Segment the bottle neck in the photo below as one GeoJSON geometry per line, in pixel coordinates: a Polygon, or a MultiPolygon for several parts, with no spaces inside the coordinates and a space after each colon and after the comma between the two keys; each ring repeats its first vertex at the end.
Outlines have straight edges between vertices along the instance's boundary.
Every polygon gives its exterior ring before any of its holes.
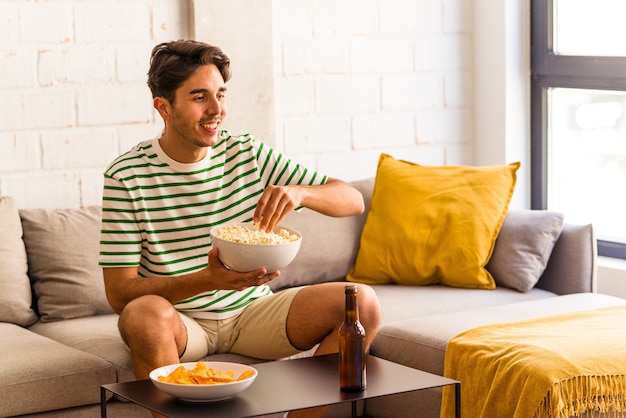
{"type": "Polygon", "coordinates": [[[359,320],[358,309],[357,297],[356,292],[352,291],[353,292],[348,291],[346,292],[345,307],[345,322],[356,322],[359,320]]]}

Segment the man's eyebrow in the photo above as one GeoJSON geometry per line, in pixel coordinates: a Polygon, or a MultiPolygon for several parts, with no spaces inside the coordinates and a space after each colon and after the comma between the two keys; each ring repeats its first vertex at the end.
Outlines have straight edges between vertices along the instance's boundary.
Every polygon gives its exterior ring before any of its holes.
{"type": "MultiPolygon", "coordinates": [[[[208,89],[204,88],[198,88],[196,89],[192,89],[189,93],[190,95],[202,93],[207,93],[208,91],[208,89]]],[[[224,92],[228,89],[224,86],[222,87],[220,87],[219,90],[220,92],[224,92]]]]}

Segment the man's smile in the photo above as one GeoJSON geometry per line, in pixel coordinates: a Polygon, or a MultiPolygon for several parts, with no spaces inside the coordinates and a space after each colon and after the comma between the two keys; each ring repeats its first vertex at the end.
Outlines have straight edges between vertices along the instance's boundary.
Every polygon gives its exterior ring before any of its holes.
{"type": "Polygon", "coordinates": [[[219,125],[219,121],[210,121],[212,122],[208,122],[200,123],[200,125],[203,129],[208,130],[213,130],[217,129],[218,125],[219,125]]]}

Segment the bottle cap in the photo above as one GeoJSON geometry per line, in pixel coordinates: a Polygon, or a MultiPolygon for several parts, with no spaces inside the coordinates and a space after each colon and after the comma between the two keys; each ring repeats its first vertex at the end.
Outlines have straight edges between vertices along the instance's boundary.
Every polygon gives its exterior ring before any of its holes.
{"type": "Polygon", "coordinates": [[[355,284],[349,284],[345,286],[345,291],[348,292],[356,292],[357,290],[357,285],[355,284]]]}

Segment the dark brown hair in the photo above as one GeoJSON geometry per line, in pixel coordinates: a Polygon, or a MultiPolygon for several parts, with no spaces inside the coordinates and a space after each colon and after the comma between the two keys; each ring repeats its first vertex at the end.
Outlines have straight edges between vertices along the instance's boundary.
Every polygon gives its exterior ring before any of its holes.
{"type": "Polygon", "coordinates": [[[152,97],[163,97],[174,105],[175,92],[195,71],[200,66],[212,64],[217,66],[225,82],[231,78],[230,67],[230,58],[218,47],[209,45],[205,43],[191,40],[178,40],[170,42],[161,43],[153,48],[150,61],[150,68],[148,74],[148,85],[152,93],[152,97]]]}

